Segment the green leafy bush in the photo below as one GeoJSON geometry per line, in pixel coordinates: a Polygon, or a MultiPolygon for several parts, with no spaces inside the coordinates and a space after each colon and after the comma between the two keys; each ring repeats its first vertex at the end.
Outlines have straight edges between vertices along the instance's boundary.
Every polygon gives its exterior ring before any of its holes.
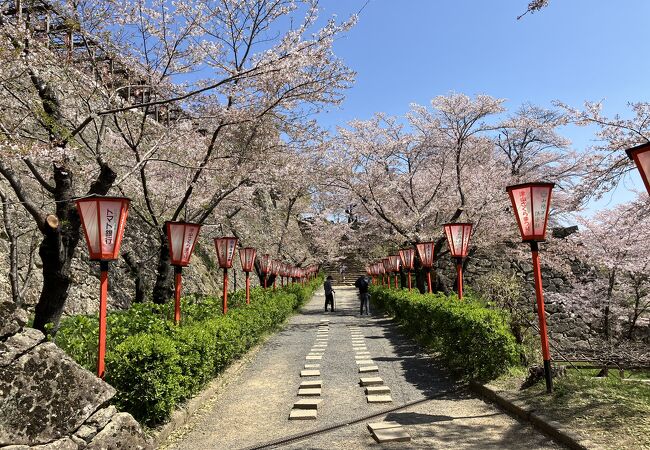
{"type": "Polygon", "coordinates": [[[502,312],[486,308],[470,296],[465,296],[461,302],[455,295],[449,297],[439,294],[424,294],[372,286],[371,295],[373,302],[396,318],[406,329],[412,335],[431,350],[438,352],[450,368],[466,379],[488,380],[495,378],[506,371],[510,367],[518,363],[518,347],[508,325],[507,315],[502,312]]]}
{"type": "MultiPolygon", "coordinates": [[[[110,312],[107,319],[106,381],[118,390],[113,402],[120,408],[130,413],[144,424],[151,426],[165,421],[179,403],[195,394],[211,379],[258,342],[265,334],[277,329],[292,312],[310,298],[314,291],[323,281],[319,278],[303,286],[296,284],[275,290],[258,288],[251,289],[251,304],[245,304],[245,292],[238,291],[230,295],[228,316],[222,316],[222,298],[189,296],[182,299],[182,324],[178,327],[173,324],[173,304],[157,305],[151,303],[137,304],[127,311],[110,312]]],[[[63,320],[55,339],[57,344],[80,364],[92,371],[96,370],[98,327],[97,317],[75,316],[63,320]]]]}

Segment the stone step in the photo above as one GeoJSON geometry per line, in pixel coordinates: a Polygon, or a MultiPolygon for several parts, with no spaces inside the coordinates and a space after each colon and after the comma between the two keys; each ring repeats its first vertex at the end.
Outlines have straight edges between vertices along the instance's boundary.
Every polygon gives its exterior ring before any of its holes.
{"type": "Polygon", "coordinates": [[[363,386],[378,386],[383,385],[383,380],[379,377],[361,377],[360,380],[360,385],[363,386]]]}
{"type": "Polygon", "coordinates": [[[382,395],[367,395],[367,402],[370,403],[387,403],[392,402],[392,398],[389,394],[386,394],[382,395]]]}
{"type": "Polygon", "coordinates": [[[317,410],[313,409],[309,409],[293,408],[290,413],[289,420],[308,420],[317,418],[317,410]]]}
{"type": "Polygon", "coordinates": [[[317,409],[319,405],[322,401],[321,399],[301,399],[297,401],[296,401],[293,406],[294,409],[317,409]]]}
{"type": "Polygon", "coordinates": [[[367,386],[365,390],[366,395],[371,394],[369,395],[378,394],[390,394],[391,390],[388,386],[367,386]]]}

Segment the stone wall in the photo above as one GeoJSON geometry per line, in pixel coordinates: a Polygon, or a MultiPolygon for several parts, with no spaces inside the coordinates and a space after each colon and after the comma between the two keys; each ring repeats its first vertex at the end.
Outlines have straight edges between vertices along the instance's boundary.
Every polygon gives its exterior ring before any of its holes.
{"type": "Polygon", "coordinates": [[[25,327],[28,314],[13,303],[0,301],[0,448],[16,450],[38,449],[43,450],[122,449],[147,449],[153,447],[138,423],[130,414],[118,412],[115,407],[109,404],[116,391],[112,387],[77,364],[55,345],[46,341],[44,335],[37,330],[25,327]]]}

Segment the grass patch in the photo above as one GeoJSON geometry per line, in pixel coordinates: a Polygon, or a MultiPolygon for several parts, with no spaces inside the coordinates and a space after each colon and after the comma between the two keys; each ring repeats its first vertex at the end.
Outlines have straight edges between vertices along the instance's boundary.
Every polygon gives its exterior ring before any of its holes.
{"type": "MultiPolygon", "coordinates": [[[[567,426],[602,448],[630,449],[650,449],[650,384],[637,381],[623,381],[616,371],[611,370],[608,377],[596,378],[598,370],[584,369],[567,369],[567,375],[558,379],[554,379],[554,393],[550,395],[545,394],[545,385],[543,380],[526,390],[518,390],[526,375],[525,371],[513,370],[491,383],[492,387],[504,392],[508,398],[523,401],[529,407],[567,426]]],[[[640,372],[639,379],[649,374],[640,372]]]]}

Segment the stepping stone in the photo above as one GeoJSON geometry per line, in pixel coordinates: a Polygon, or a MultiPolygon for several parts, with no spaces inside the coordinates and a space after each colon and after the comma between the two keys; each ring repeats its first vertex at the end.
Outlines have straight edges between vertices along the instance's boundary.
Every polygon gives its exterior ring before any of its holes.
{"type": "Polygon", "coordinates": [[[383,385],[383,380],[379,377],[362,377],[361,376],[360,381],[361,386],[378,386],[383,385]]]}
{"type": "Polygon", "coordinates": [[[388,386],[367,386],[365,390],[366,395],[388,394],[390,394],[391,390],[388,386]]]}
{"type": "Polygon", "coordinates": [[[300,388],[321,388],[322,386],[322,380],[310,380],[308,381],[304,381],[300,383],[300,388]]]}
{"type": "Polygon", "coordinates": [[[324,349],[318,348],[312,348],[309,353],[310,354],[317,354],[322,355],[324,353],[324,349]]]}
{"type": "Polygon", "coordinates": [[[311,409],[292,409],[290,413],[289,420],[302,420],[317,419],[317,410],[311,409]]]}
{"type": "Polygon", "coordinates": [[[316,369],[320,368],[320,364],[305,364],[304,367],[306,369],[316,369]]]}
{"type": "Polygon", "coordinates": [[[321,321],[319,322],[329,323],[330,321],[330,319],[326,319],[324,318],[319,320],[321,321]]]}
{"type": "Polygon", "coordinates": [[[327,347],[327,343],[317,343],[312,346],[315,348],[323,348],[327,347]]]}
{"type": "Polygon", "coordinates": [[[298,391],[298,396],[320,396],[321,394],[321,388],[300,388],[298,391]]]}
{"type": "Polygon", "coordinates": [[[363,346],[365,347],[353,347],[353,349],[355,352],[359,351],[364,352],[362,351],[367,351],[367,347],[363,346]]]}
{"type": "Polygon", "coordinates": [[[363,373],[378,372],[378,367],[375,365],[372,365],[368,366],[363,366],[358,368],[359,373],[363,373]]]}
{"type": "Polygon", "coordinates": [[[400,427],[401,428],[391,428],[387,429],[379,430],[373,433],[373,436],[378,443],[391,442],[407,442],[411,440],[410,436],[404,429],[400,427]]]}
{"type": "Polygon", "coordinates": [[[303,377],[316,376],[320,376],[320,370],[317,370],[311,369],[309,370],[303,370],[300,372],[300,376],[303,377]]]}
{"type": "Polygon", "coordinates": [[[306,360],[321,360],[322,358],[322,356],[320,355],[308,355],[306,358],[306,360]]]}
{"type": "Polygon", "coordinates": [[[372,394],[374,395],[367,395],[367,402],[370,403],[387,403],[392,402],[392,398],[389,394],[377,395],[372,394]]]}
{"type": "Polygon", "coordinates": [[[294,403],[293,408],[296,409],[312,409],[317,410],[318,406],[322,401],[321,399],[301,399],[294,403]]]}
{"type": "Polygon", "coordinates": [[[356,360],[356,364],[358,365],[362,365],[371,367],[375,367],[377,366],[372,366],[373,362],[373,360],[369,359],[365,359],[361,360],[356,360]]]}
{"type": "Polygon", "coordinates": [[[367,425],[368,429],[372,432],[376,432],[374,431],[378,430],[394,428],[400,428],[401,426],[400,424],[394,421],[383,421],[385,422],[380,422],[368,423],[367,425]]]}

